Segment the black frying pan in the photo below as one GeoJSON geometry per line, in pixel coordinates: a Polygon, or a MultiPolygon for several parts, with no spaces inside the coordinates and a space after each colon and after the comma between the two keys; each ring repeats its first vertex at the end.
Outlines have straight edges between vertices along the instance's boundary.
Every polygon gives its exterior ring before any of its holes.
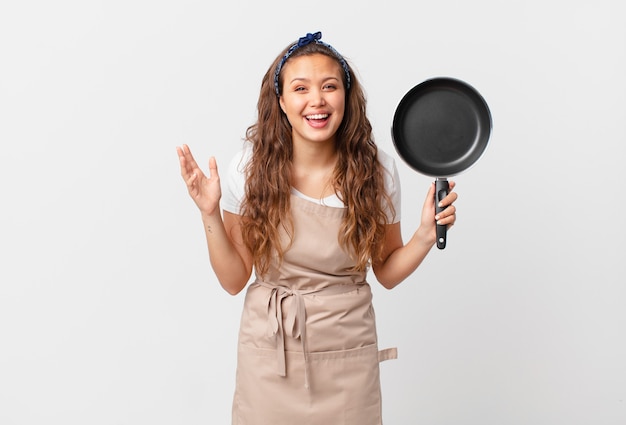
{"type": "MultiPolygon", "coordinates": [[[[415,171],[436,178],[435,205],[448,194],[449,188],[447,177],[455,175],[468,169],[479,159],[485,150],[491,133],[492,121],[488,105],[480,94],[468,84],[458,79],[441,77],[424,81],[407,92],[400,102],[395,112],[392,127],[393,142],[400,157],[415,171]]],[[[437,247],[442,250],[446,244],[446,226],[437,225],[437,247]]],[[[436,207],[438,213],[443,209],[436,207]]]]}

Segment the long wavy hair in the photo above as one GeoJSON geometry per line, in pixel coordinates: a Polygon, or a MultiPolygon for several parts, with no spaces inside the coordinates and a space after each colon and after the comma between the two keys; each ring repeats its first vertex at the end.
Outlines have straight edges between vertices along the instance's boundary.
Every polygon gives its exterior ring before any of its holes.
{"type": "MultiPolygon", "coordinates": [[[[254,266],[261,275],[266,273],[274,255],[281,261],[288,246],[281,245],[281,227],[293,239],[293,227],[290,215],[290,203],[293,147],[291,126],[280,106],[274,83],[275,70],[291,44],[279,54],[263,77],[257,106],[258,114],[257,122],[247,129],[246,139],[252,143],[252,156],[247,166],[245,193],[241,213],[244,218],[242,228],[243,239],[254,259],[254,266]]],[[[370,261],[381,258],[386,225],[388,220],[384,205],[394,214],[393,207],[384,187],[384,170],[378,159],[378,151],[373,139],[371,123],[367,117],[365,94],[352,68],[347,64],[351,76],[350,87],[346,92],[345,111],[343,121],[337,131],[336,140],[337,162],[331,182],[336,193],[346,206],[346,211],[337,240],[352,257],[355,263],[353,270],[365,271],[370,261]]],[[[330,57],[340,63],[336,55],[324,45],[311,43],[295,50],[287,61],[305,55],[322,54],[330,57]]],[[[282,94],[283,77],[279,75],[279,89],[282,94]]],[[[348,87],[346,76],[343,72],[344,87],[348,87]]]]}

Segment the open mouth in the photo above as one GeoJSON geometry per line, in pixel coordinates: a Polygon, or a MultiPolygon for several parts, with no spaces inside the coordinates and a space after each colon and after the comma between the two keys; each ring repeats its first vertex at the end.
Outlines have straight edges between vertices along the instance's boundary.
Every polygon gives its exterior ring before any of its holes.
{"type": "Polygon", "coordinates": [[[322,122],[328,119],[329,115],[330,114],[315,114],[313,115],[307,115],[305,118],[309,121],[313,121],[322,122]]]}

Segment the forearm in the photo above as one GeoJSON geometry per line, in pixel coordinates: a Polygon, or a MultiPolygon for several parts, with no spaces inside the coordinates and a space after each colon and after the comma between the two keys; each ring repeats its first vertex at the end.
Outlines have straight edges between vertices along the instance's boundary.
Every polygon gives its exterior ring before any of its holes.
{"type": "MultiPolygon", "coordinates": [[[[208,248],[211,265],[222,287],[229,293],[233,295],[237,294],[246,286],[251,274],[251,266],[242,258],[242,253],[245,249],[242,242],[238,240],[233,240],[229,235],[219,210],[209,215],[202,214],[202,220],[208,248]],[[234,244],[242,244],[238,248],[234,244]]],[[[237,233],[230,229],[231,233],[237,233]]]]}
{"type": "Polygon", "coordinates": [[[428,232],[423,232],[419,228],[405,246],[400,246],[390,253],[383,262],[374,265],[373,270],[378,281],[387,289],[392,289],[404,280],[416,270],[433,247],[435,242],[435,237],[428,232]]]}

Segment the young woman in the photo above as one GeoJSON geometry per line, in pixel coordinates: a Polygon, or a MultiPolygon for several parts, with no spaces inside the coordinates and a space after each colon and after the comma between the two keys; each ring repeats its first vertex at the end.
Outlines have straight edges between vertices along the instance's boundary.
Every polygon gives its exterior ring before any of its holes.
{"type": "Polygon", "coordinates": [[[235,395],[233,405],[233,424],[334,424],[374,425],[382,422],[378,362],[395,356],[395,349],[379,351],[371,291],[366,279],[369,267],[382,285],[391,290],[417,268],[435,243],[437,222],[451,227],[456,219],[453,190],[442,202],[446,209],[436,217],[433,184],[428,191],[417,230],[406,244],[402,241],[400,223],[400,185],[394,160],[375,146],[363,91],[348,62],[317,33],[303,37],[280,53],[263,78],[258,103],[258,121],[247,130],[247,143],[231,163],[223,198],[216,160],[209,159],[209,177],[200,170],[187,145],[177,148],[182,174],[190,194],[201,212],[212,266],[223,288],[233,296],[248,285],[240,327],[235,395]],[[254,269],[255,280],[247,285],[254,269]]]}

